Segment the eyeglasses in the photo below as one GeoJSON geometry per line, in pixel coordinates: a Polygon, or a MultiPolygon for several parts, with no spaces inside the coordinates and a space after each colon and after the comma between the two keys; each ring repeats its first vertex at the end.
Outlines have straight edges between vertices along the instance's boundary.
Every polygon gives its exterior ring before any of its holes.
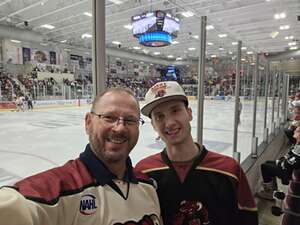
{"type": "Polygon", "coordinates": [[[92,114],[98,116],[100,120],[101,119],[108,124],[114,125],[116,124],[118,125],[120,121],[123,121],[124,126],[131,126],[138,125],[142,125],[146,122],[141,118],[129,117],[120,117],[112,115],[106,114],[98,114],[92,111],[91,112],[92,114]]]}

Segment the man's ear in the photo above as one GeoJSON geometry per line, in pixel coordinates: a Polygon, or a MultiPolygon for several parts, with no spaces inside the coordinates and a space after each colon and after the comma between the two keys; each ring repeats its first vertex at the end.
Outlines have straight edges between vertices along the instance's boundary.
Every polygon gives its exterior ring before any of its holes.
{"type": "Polygon", "coordinates": [[[92,127],[92,115],[89,111],[87,114],[86,112],[85,119],[85,126],[86,134],[87,134],[89,135],[91,131],[92,127]]]}

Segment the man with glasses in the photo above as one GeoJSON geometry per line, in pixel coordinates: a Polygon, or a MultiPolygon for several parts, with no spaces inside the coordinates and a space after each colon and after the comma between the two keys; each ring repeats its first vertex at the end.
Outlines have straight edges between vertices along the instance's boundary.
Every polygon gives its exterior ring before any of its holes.
{"type": "Polygon", "coordinates": [[[156,192],[150,180],[145,179],[144,175],[133,172],[129,154],[137,142],[139,134],[139,126],[142,121],[140,118],[139,105],[133,94],[125,89],[110,89],[97,96],[93,102],[91,111],[85,115],[85,128],[89,138],[89,143],[86,147],[84,152],[80,154],[79,158],[68,162],[63,166],[46,171],[18,182],[13,187],[4,187],[0,189],[0,225],[74,225],[88,224],[86,225],[131,224],[160,225],[160,210],[156,192]]]}
{"type": "Polygon", "coordinates": [[[136,166],[136,170],[144,172],[155,181],[156,185],[162,213],[163,223],[169,225],[184,225],[188,224],[203,225],[258,225],[257,210],[245,175],[239,164],[232,158],[207,150],[204,146],[194,142],[191,133],[192,110],[188,105],[188,100],[183,90],[177,82],[174,81],[158,82],[147,91],[145,98],[145,104],[141,110],[144,115],[150,117],[152,125],[166,145],[162,152],[156,154],[148,157],[141,161],[136,166]]]}

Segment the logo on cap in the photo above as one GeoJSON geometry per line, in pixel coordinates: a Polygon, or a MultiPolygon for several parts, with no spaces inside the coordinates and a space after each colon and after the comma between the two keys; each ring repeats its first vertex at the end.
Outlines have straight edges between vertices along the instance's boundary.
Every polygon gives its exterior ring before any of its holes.
{"type": "Polygon", "coordinates": [[[155,85],[151,88],[152,93],[154,93],[155,97],[155,98],[162,97],[166,94],[166,92],[167,84],[165,83],[159,83],[155,85]]]}

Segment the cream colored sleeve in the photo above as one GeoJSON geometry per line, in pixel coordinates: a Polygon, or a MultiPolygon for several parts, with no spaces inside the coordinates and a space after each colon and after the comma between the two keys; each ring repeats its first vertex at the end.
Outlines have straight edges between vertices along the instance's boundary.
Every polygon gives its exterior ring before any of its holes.
{"type": "Polygon", "coordinates": [[[27,200],[19,193],[15,190],[11,188],[7,188],[5,187],[0,189],[0,225],[33,225],[35,224],[33,220],[34,220],[31,210],[32,210],[28,205],[27,200]]]}
{"type": "Polygon", "coordinates": [[[56,210],[45,210],[38,204],[32,201],[28,200],[22,195],[13,188],[4,187],[0,189],[0,225],[49,225],[56,224],[57,220],[56,210]]]}

